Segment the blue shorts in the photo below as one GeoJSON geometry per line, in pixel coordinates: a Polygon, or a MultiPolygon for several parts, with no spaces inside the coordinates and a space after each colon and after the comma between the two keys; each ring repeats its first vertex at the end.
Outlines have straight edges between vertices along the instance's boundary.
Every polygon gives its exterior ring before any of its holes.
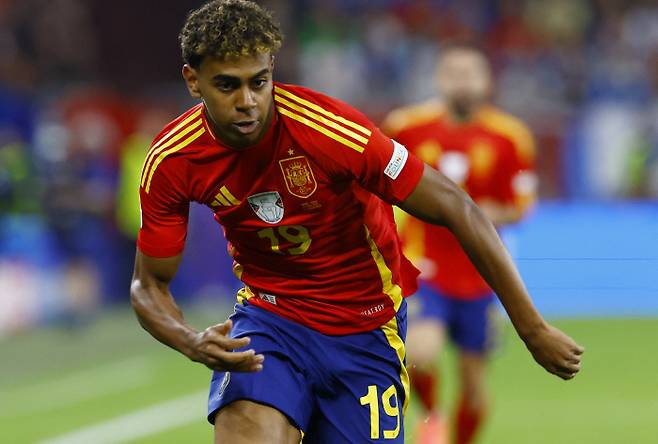
{"type": "Polygon", "coordinates": [[[257,373],[213,372],[208,405],[208,420],[213,423],[217,411],[236,400],[248,400],[275,408],[287,416],[291,423],[302,431],[304,443],[330,444],[374,442],[389,443],[404,443],[403,415],[408,399],[409,382],[404,362],[404,339],[406,335],[406,302],[402,303],[397,315],[381,328],[369,332],[340,336],[328,336],[244,302],[236,305],[233,321],[232,337],[250,336],[251,342],[248,347],[265,356],[263,370],[257,373]]]}
{"type": "Polygon", "coordinates": [[[421,283],[418,292],[408,299],[410,322],[424,319],[437,320],[445,324],[449,337],[461,350],[476,353],[486,353],[495,348],[496,332],[496,322],[497,310],[495,302],[495,294],[491,293],[474,300],[462,300],[450,297],[421,283]]]}

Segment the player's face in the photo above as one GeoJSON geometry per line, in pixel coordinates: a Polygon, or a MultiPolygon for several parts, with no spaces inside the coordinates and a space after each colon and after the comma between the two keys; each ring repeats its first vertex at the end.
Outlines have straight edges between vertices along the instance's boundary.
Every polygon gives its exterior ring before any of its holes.
{"type": "Polygon", "coordinates": [[[491,87],[491,76],[488,64],[484,56],[477,51],[468,49],[453,49],[441,57],[437,69],[437,78],[439,91],[448,106],[460,113],[470,113],[477,106],[489,98],[491,87]]]}
{"type": "Polygon", "coordinates": [[[192,96],[203,99],[208,119],[212,124],[215,135],[228,145],[235,148],[243,148],[256,144],[263,137],[270,125],[273,113],[272,108],[272,80],[273,58],[268,52],[228,59],[204,58],[197,70],[187,65],[183,66],[183,75],[192,96]]]}

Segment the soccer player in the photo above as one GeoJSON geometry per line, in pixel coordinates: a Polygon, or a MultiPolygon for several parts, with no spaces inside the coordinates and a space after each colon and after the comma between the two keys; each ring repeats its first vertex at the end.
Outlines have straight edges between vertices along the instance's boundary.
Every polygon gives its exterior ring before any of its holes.
{"type": "Polygon", "coordinates": [[[449,227],[502,300],[518,332],[539,364],[561,378],[570,379],[579,371],[582,349],[572,339],[546,323],[535,309],[514,266],[491,223],[460,188],[387,137],[364,116],[346,104],[306,88],[272,82],[274,56],[283,38],[267,12],[253,2],[242,0],[214,0],[189,14],[180,35],[184,64],[182,73],[190,93],[201,102],[166,126],[155,139],[145,160],[140,189],[142,220],[131,292],[132,303],[142,326],[158,340],[213,370],[208,406],[208,420],[215,425],[215,443],[254,444],[332,443],[403,442],[403,414],[408,402],[408,377],[405,366],[406,295],[415,291],[416,271],[401,253],[390,204],[394,204],[427,221],[449,227]],[[236,274],[244,284],[233,314],[228,321],[197,332],[185,320],[168,288],[181,260],[186,234],[189,201],[201,202],[210,208],[228,240],[236,274]]]}
{"type": "MultiPolygon", "coordinates": [[[[536,178],[533,172],[534,145],[530,132],[522,122],[489,104],[492,82],[489,64],[485,56],[477,47],[467,44],[452,44],[444,48],[437,64],[436,79],[441,98],[395,110],[385,120],[382,126],[388,135],[404,145],[423,161],[441,171],[467,192],[496,226],[518,222],[534,198],[536,178]]],[[[402,216],[402,221],[398,220],[406,255],[421,268],[421,287],[409,304],[410,322],[407,343],[411,382],[429,416],[429,420],[420,422],[416,434],[421,443],[437,443],[446,441],[446,426],[435,403],[439,373],[435,364],[447,336],[455,344],[459,352],[460,397],[456,410],[454,443],[465,444],[472,442],[486,412],[487,402],[485,371],[487,356],[494,334],[495,295],[472,263],[457,238],[447,229],[402,216]]]]}

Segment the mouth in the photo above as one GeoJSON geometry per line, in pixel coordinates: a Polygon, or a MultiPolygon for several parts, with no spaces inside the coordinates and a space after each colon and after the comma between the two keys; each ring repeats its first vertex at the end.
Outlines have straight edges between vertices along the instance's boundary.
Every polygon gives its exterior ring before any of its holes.
{"type": "Polygon", "coordinates": [[[244,120],[246,121],[234,122],[232,125],[237,131],[244,135],[252,134],[258,127],[260,122],[257,120],[244,120]]]}

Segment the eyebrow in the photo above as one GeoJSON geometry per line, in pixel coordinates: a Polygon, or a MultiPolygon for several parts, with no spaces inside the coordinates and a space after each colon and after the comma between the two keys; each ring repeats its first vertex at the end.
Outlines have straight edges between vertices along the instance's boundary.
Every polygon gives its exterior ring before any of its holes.
{"type": "MultiPolygon", "coordinates": [[[[239,77],[228,75],[223,74],[219,74],[213,77],[213,81],[232,81],[230,82],[240,81],[239,77]]],[[[253,79],[264,75],[268,73],[269,72],[269,68],[265,68],[260,71],[251,77],[250,79],[253,79]]]]}

